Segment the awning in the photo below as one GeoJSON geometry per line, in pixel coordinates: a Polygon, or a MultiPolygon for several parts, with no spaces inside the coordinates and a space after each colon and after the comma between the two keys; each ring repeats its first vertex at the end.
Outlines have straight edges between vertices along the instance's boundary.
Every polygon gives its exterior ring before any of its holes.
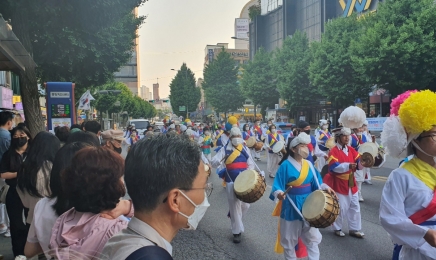
{"type": "Polygon", "coordinates": [[[26,68],[30,68],[37,67],[33,59],[12,31],[12,27],[5,21],[0,14],[0,71],[14,71],[18,70],[25,71],[26,68]]]}

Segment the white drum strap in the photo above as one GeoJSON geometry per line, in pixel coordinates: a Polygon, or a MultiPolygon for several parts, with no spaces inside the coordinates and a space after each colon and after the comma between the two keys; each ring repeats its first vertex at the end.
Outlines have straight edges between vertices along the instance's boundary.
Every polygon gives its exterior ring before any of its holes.
{"type": "Polygon", "coordinates": [[[296,206],[292,199],[289,198],[291,197],[287,196],[288,199],[295,210],[301,217],[304,223],[308,223],[307,222],[301,212],[296,206]]]}
{"type": "Polygon", "coordinates": [[[309,162],[311,170],[313,174],[313,176],[317,184],[319,190],[320,188],[321,190],[321,187],[318,179],[317,176],[316,172],[313,167],[312,163],[309,162]]]}

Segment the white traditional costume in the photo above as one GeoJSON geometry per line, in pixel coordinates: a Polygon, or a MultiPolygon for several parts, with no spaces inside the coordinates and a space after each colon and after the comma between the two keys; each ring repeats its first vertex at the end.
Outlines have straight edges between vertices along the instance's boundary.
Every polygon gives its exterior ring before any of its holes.
{"type": "Polygon", "coordinates": [[[431,130],[436,124],[436,93],[427,90],[418,92],[414,91],[409,91],[400,95],[391,102],[391,115],[384,124],[381,139],[387,153],[393,157],[402,158],[409,155],[400,166],[391,173],[384,187],[380,205],[380,220],[383,227],[389,234],[392,240],[396,244],[393,259],[404,259],[423,260],[436,259],[436,248],[427,243],[424,237],[429,229],[436,230],[436,195],[435,191],[436,183],[436,168],[413,155],[413,149],[419,150],[425,154],[416,141],[423,132],[431,130]]]}

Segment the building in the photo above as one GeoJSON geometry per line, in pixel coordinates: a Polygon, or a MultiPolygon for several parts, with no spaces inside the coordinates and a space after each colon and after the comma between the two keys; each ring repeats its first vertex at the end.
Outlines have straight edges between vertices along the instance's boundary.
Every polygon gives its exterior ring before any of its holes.
{"type": "Polygon", "coordinates": [[[149,88],[144,85],[142,85],[141,89],[140,96],[143,100],[147,100],[147,101],[152,99],[152,93],[150,92],[150,88],[149,88]]]}
{"type": "MultiPolygon", "coordinates": [[[[120,68],[118,72],[114,73],[114,77],[115,81],[121,82],[127,85],[127,86],[131,91],[134,95],[141,96],[140,75],[140,67],[139,44],[139,39],[138,37],[134,40],[135,46],[132,52],[132,56],[126,65],[120,68]]],[[[137,18],[138,15],[138,8],[135,7],[134,14],[137,18]]]]}
{"type": "MultiPolygon", "coordinates": [[[[303,1],[299,0],[261,0],[261,14],[256,17],[250,24],[249,33],[250,57],[254,57],[257,50],[261,47],[268,51],[273,51],[278,48],[282,47],[283,42],[286,37],[291,37],[297,30],[305,32],[310,41],[319,41],[325,29],[325,24],[330,20],[339,17],[347,17],[355,12],[360,13],[365,13],[375,11],[380,0],[307,0],[303,1]]],[[[343,111],[338,108],[334,107],[331,102],[320,97],[313,104],[309,104],[305,107],[296,108],[296,110],[291,112],[290,121],[304,119],[312,123],[317,123],[319,119],[325,118],[337,123],[337,117],[343,111]]],[[[381,101],[375,98],[362,97],[362,99],[356,100],[368,114],[369,102],[381,101]]]]}
{"type": "Polygon", "coordinates": [[[205,59],[204,64],[205,66],[209,64],[211,60],[214,60],[217,56],[218,54],[222,52],[223,48],[225,52],[228,52],[235,61],[235,66],[238,66],[247,63],[249,59],[249,50],[247,49],[229,49],[228,47],[229,43],[218,43],[215,45],[207,45],[205,49],[205,59]]]}
{"type": "Polygon", "coordinates": [[[242,9],[239,18],[235,18],[235,49],[249,49],[249,25],[250,21],[249,14],[249,8],[257,4],[259,0],[250,0],[242,9]]]}
{"type": "Polygon", "coordinates": [[[157,84],[153,84],[153,100],[157,101],[160,100],[159,95],[159,83],[155,83],[157,84]]]}

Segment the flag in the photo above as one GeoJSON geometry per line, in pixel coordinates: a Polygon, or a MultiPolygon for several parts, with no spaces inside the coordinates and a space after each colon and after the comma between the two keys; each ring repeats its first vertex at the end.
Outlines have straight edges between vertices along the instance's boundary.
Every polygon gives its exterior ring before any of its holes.
{"type": "Polygon", "coordinates": [[[90,93],[90,92],[88,89],[81,97],[79,101],[79,105],[78,109],[86,110],[90,110],[90,102],[91,100],[95,100],[90,93]]]}

